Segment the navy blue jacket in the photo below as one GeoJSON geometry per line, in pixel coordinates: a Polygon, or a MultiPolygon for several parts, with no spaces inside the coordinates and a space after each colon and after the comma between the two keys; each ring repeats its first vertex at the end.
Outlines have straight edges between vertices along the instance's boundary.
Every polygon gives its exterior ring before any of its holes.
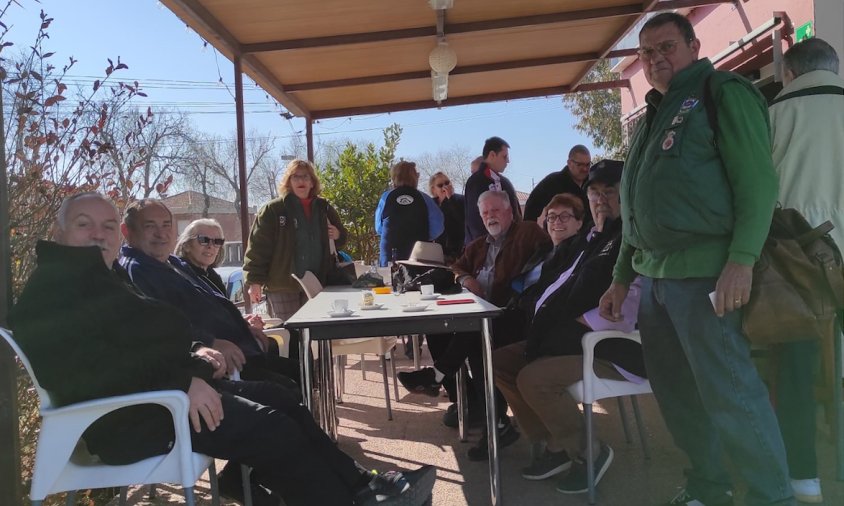
{"type": "Polygon", "coordinates": [[[252,335],[247,323],[233,303],[214,290],[197,276],[186,262],[171,254],[166,264],[147,255],[137,248],[122,246],[120,264],[125,268],[134,284],[148,296],[169,303],[185,313],[193,326],[198,340],[210,347],[215,339],[224,339],[235,343],[243,352],[246,357],[258,356],[263,354],[258,344],[252,335]]]}

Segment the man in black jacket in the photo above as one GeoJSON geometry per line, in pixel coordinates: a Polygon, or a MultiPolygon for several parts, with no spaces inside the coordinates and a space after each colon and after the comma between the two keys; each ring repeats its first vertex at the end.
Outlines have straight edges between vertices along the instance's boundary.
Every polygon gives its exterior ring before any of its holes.
{"type": "MultiPolygon", "coordinates": [[[[559,483],[557,489],[563,493],[578,493],[587,491],[585,462],[577,457],[585,450],[586,443],[582,429],[582,419],[576,402],[568,395],[566,387],[582,379],[583,362],[581,340],[584,334],[592,329],[583,314],[597,307],[600,297],[612,279],[612,270],[620,248],[621,225],[618,186],[622,170],[622,161],[604,160],[592,166],[585,186],[596,225],[588,233],[586,248],[571,266],[553,276],[544,276],[532,288],[539,296],[528,310],[531,320],[524,340],[494,351],[495,381],[514,413],[520,425],[532,443],[546,442],[546,452],[522,472],[526,479],[541,480],[573,468],[559,483]]],[[[638,344],[629,341],[613,339],[604,342],[596,348],[595,370],[598,376],[613,379],[636,378],[644,376],[643,360],[638,344]]],[[[612,461],[613,453],[609,446],[596,444],[600,451],[595,460],[597,484],[612,461]]]]}
{"type": "MultiPolygon", "coordinates": [[[[329,504],[334,505],[386,504],[378,499],[387,497],[387,504],[419,505],[429,497],[435,474],[430,465],[410,473],[371,474],[338,449],[314,422],[312,414],[281,386],[266,382],[233,382],[222,379],[225,368],[220,354],[192,342],[191,324],[178,309],[142,295],[119,274],[115,261],[120,243],[119,222],[115,206],[100,194],[88,193],[69,198],[60,211],[54,236],[57,242],[40,241],[37,247],[38,265],[9,317],[16,339],[32,364],[39,381],[60,406],[123,394],[170,389],[186,391],[190,402],[191,441],[194,451],[253,467],[252,481],[282,497],[287,505],[329,504]]],[[[89,450],[107,464],[126,464],[170,451],[175,433],[167,409],[156,405],[141,405],[117,410],[100,418],[83,435],[89,450]]],[[[262,505],[278,504],[277,500],[265,493],[262,505]]]]}
{"type": "MultiPolygon", "coordinates": [[[[532,191],[525,205],[524,220],[536,221],[543,209],[555,195],[562,193],[569,193],[580,196],[588,213],[588,204],[583,186],[586,181],[591,163],[591,156],[589,150],[585,146],[578,144],[570,149],[566,166],[562,170],[549,174],[540,181],[532,191]]],[[[585,223],[592,221],[590,216],[585,223]]]]}

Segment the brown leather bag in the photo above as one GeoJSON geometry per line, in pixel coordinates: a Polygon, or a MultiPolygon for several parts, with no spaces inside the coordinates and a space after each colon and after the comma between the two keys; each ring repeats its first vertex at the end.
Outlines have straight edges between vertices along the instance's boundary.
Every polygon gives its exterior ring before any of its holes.
{"type": "Polygon", "coordinates": [[[829,338],[833,335],[836,312],[844,306],[844,276],[841,254],[828,233],[834,226],[828,221],[817,227],[812,227],[797,210],[777,208],[774,213],[769,235],[754,269],[750,301],[743,309],[743,331],[752,344],[762,345],[795,341],[829,338]]]}

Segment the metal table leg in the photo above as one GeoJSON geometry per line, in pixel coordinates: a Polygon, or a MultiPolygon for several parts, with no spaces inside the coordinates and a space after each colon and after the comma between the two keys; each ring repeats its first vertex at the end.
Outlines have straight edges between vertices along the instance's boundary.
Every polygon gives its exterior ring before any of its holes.
{"type": "Polygon", "coordinates": [[[466,387],[467,377],[467,371],[465,361],[456,375],[457,404],[459,440],[462,442],[467,442],[466,431],[466,419],[468,407],[466,387]]]}
{"type": "Polygon", "coordinates": [[[312,371],[310,335],[309,329],[302,328],[300,338],[300,368],[302,392],[302,399],[305,406],[313,413],[313,398],[312,371]]]}
{"type": "Polygon", "coordinates": [[[482,323],[482,339],[484,374],[484,386],[486,401],[486,407],[489,461],[490,479],[491,506],[497,506],[502,505],[498,446],[497,423],[497,415],[495,403],[492,355],[492,337],[491,322],[490,318],[483,318],[482,323]]]}
{"type": "Polygon", "coordinates": [[[833,396],[835,419],[835,427],[832,431],[836,439],[837,469],[836,477],[838,481],[844,481],[844,406],[842,398],[842,340],[844,336],[842,336],[842,322],[844,322],[844,313],[839,312],[835,330],[833,350],[834,350],[834,373],[833,396]]]}

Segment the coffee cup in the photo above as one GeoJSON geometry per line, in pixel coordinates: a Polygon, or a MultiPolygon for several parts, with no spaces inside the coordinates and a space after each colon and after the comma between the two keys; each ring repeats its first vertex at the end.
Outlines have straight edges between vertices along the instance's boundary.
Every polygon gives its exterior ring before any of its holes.
{"type": "Polygon", "coordinates": [[[345,313],[348,308],[348,300],[344,299],[336,299],[332,301],[331,307],[333,312],[338,313],[345,313]]]}
{"type": "Polygon", "coordinates": [[[434,285],[432,284],[426,284],[420,286],[421,295],[426,296],[430,296],[434,294],[434,285]]]}

